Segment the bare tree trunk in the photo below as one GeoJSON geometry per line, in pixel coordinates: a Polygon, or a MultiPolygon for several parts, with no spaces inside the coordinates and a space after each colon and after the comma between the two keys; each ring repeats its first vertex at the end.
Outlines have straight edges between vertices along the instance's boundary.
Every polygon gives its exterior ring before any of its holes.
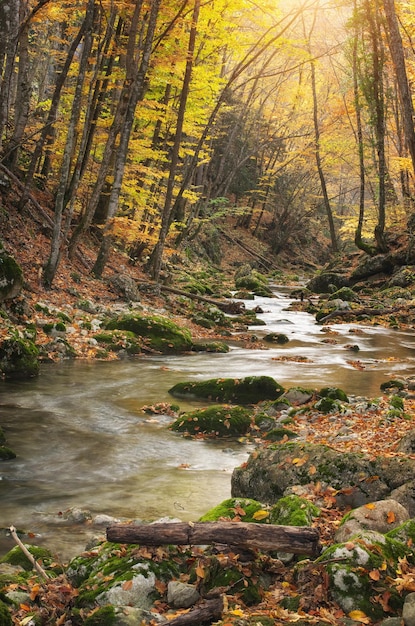
{"type": "Polygon", "coordinates": [[[10,99],[11,91],[11,85],[14,69],[19,30],[20,0],[3,0],[0,4],[0,50],[2,62],[0,66],[0,152],[2,149],[2,144],[4,136],[4,132],[8,121],[11,105],[10,99]]]}
{"type": "Polygon", "coordinates": [[[186,67],[180,99],[174,142],[171,156],[169,174],[164,205],[162,213],[161,226],[158,241],[152,253],[151,263],[152,277],[157,281],[159,277],[160,273],[164,248],[170,224],[170,218],[172,207],[174,187],[178,162],[179,153],[182,137],[184,120],[186,107],[193,67],[195,45],[200,7],[200,0],[195,0],[192,18],[192,23],[189,36],[186,67]]]}
{"type": "Polygon", "coordinates": [[[88,0],[87,10],[85,20],[86,24],[85,29],[85,34],[76,87],[72,107],[71,118],[69,123],[61,170],[59,183],[55,199],[54,227],[53,228],[50,255],[45,267],[43,278],[43,283],[46,288],[51,288],[60,259],[62,234],[62,221],[64,206],[65,194],[69,179],[71,162],[75,143],[76,129],[81,111],[82,94],[88,65],[89,65],[89,56],[92,48],[93,34],[92,35],[95,4],[94,0],[88,0]]]}
{"type": "Polygon", "coordinates": [[[107,226],[99,252],[92,271],[96,277],[101,277],[103,271],[108,259],[110,247],[112,242],[110,221],[114,218],[118,207],[131,133],[133,127],[136,108],[139,100],[143,99],[146,88],[146,79],[149,66],[155,31],[161,0],[154,0],[151,5],[151,9],[144,46],[142,53],[140,66],[133,83],[129,104],[120,138],[120,141],[115,161],[114,170],[114,179],[109,200],[107,219],[107,226]]]}

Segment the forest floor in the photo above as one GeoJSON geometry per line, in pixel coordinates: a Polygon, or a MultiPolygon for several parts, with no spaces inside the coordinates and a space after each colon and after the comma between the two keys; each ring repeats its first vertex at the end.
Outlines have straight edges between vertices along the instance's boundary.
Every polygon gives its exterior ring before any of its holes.
{"type": "MultiPolygon", "coordinates": [[[[74,262],[62,258],[52,289],[46,291],[42,285],[42,268],[49,254],[50,232],[39,217],[35,219],[24,210],[21,214],[12,206],[5,208],[3,202],[3,208],[0,212],[0,239],[8,252],[14,256],[23,269],[25,284],[23,296],[29,305],[28,311],[33,311],[36,304],[41,303],[47,307],[65,311],[74,307],[79,299],[89,300],[95,305],[110,309],[120,305],[120,297],[110,284],[110,279],[120,273],[127,274],[139,283],[149,283],[149,277],[139,264],[131,265],[127,255],[114,249],[102,280],[94,279],[90,273],[97,250],[97,242],[90,238],[81,244],[77,258],[74,262]]],[[[252,611],[246,609],[229,617],[227,624],[234,624],[243,617],[249,620],[249,613],[254,612],[259,619],[264,616],[270,616],[276,625],[304,619],[308,622],[338,624],[343,616],[338,606],[331,602],[326,593],[325,580],[318,581],[320,597],[316,594],[310,578],[310,588],[302,591],[305,596],[301,615],[296,615],[280,607],[277,596],[266,595],[263,603],[252,611]]],[[[406,433],[412,430],[415,413],[415,399],[411,397],[405,399],[405,413],[411,419],[402,419],[384,423],[382,430],[381,452],[378,431],[372,427],[373,421],[358,415],[349,420],[349,428],[358,437],[342,444],[337,442],[336,449],[352,451],[354,446],[369,456],[375,456],[380,453],[395,456],[397,443],[406,433]]],[[[64,580],[59,579],[40,586],[34,582],[30,594],[43,594],[42,606],[49,604],[49,611],[45,613],[45,623],[65,624],[66,606],[71,604],[76,591],[64,580]]],[[[144,309],[154,312],[167,311],[170,318],[189,329],[194,338],[214,338],[215,332],[192,324],[181,311],[180,299],[170,293],[167,297],[156,290],[148,291],[143,290],[139,301],[144,309]]],[[[344,513],[336,508],[334,494],[326,493],[326,506],[316,524],[323,542],[330,543],[344,513]]],[[[224,241],[222,252],[223,261],[221,268],[223,275],[231,278],[237,266],[249,260],[240,248],[224,241]]],[[[334,423],[332,416],[323,415],[315,421],[307,440],[318,443],[330,442],[334,423]]],[[[71,343],[76,345],[77,358],[96,358],[90,342],[92,334],[74,324],[76,336],[71,338],[71,343]]],[[[245,240],[253,247],[259,243],[242,230],[232,233],[234,237],[245,240]]],[[[13,615],[14,624],[27,624],[24,606],[13,615]]],[[[379,403],[377,417],[380,421],[390,405],[385,397],[379,403]]],[[[297,268],[286,259],[280,270],[292,275],[296,273],[297,268]]],[[[293,594],[297,592],[288,567],[283,577],[286,585],[291,585],[293,594]]],[[[371,623],[364,615],[357,620],[348,623],[371,623]]],[[[387,319],[379,319],[380,323],[389,324],[387,319]]],[[[305,273],[303,264],[300,268],[301,274],[305,273]]],[[[0,335],[6,330],[0,326],[0,335]]]]}

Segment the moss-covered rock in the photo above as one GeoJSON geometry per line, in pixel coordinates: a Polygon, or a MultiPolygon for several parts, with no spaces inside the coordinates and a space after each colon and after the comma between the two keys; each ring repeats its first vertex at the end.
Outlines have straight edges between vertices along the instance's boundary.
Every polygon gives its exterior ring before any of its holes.
{"type": "Polygon", "coordinates": [[[272,524],[292,526],[310,526],[314,518],[318,517],[320,514],[320,509],[311,502],[294,494],[293,494],[282,497],[271,509],[270,514],[270,521],[272,524]]]}
{"type": "Polygon", "coordinates": [[[392,611],[399,611],[402,607],[404,598],[391,583],[396,578],[399,567],[399,560],[409,555],[410,550],[402,543],[388,537],[380,536],[379,541],[371,535],[367,541],[363,538],[343,544],[335,544],[326,549],[316,563],[323,562],[329,577],[329,590],[332,597],[347,614],[356,610],[361,611],[370,618],[374,620],[379,620],[390,614],[387,608],[388,604],[392,611]],[[383,594],[387,594],[388,601],[386,605],[378,601],[383,594]]]}
{"type": "Polygon", "coordinates": [[[320,398],[314,405],[315,410],[319,411],[323,413],[337,412],[341,410],[341,405],[338,400],[327,397],[328,398],[320,398]]]}
{"type": "Polygon", "coordinates": [[[13,626],[13,622],[10,611],[6,604],[0,600],[0,626],[13,626]]]}
{"type": "Polygon", "coordinates": [[[264,434],[264,439],[270,442],[276,442],[290,440],[298,437],[298,434],[295,432],[283,427],[277,427],[270,430],[264,434]]]}
{"type": "Polygon", "coordinates": [[[28,339],[22,338],[16,335],[15,337],[10,337],[4,340],[0,344],[0,370],[7,379],[25,379],[35,377],[39,374],[39,363],[38,359],[39,353],[38,349],[32,341],[28,339]]]}
{"type": "Polygon", "coordinates": [[[23,285],[23,273],[21,268],[12,256],[5,251],[1,243],[0,244],[0,302],[14,298],[21,292],[23,285]]]}
{"type": "Polygon", "coordinates": [[[199,382],[188,382],[178,383],[169,390],[170,394],[176,397],[183,398],[197,398],[210,400],[214,402],[230,402],[244,404],[254,404],[263,400],[276,400],[284,391],[283,387],[272,378],[267,376],[252,376],[241,379],[227,378],[217,378],[199,382]]]}
{"type": "Polygon", "coordinates": [[[335,399],[339,400],[343,402],[348,402],[349,400],[347,394],[341,389],[337,387],[327,387],[320,389],[317,394],[320,398],[328,398],[335,399]]]}
{"type": "Polygon", "coordinates": [[[203,522],[212,522],[221,520],[240,521],[252,523],[261,523],[269,521],[269,515],[261,503],[253,499],[245,498],[231,498],[224,501],[204,514],[199,520],[203,522]]]}
{"type": "Polygon", "coordinates": [[[274,343],[282,345],[289,342],[289,340],[288,336],[282,333],[278,333],[272,332],[274,333],[269,333],[263,337],[264,341],[268,342],[269,343],[274,343]]]}
{"type": "Polygon", "coordinates": [[[4,445],[0,445],[0,461],[10,460],[16,458],[16,454],[8,447],[4,445]]]}
{"type": "MultiPolygon", "coordinates": [[[[26,555],[24,553],[19,546],[15,546],[4,556],[0,559],[0,563],[7,563],[11,565],[23,567],[22,568],[27,571],[31,571],[33,569],[33,565],[26,555]]],[[[24,545],[36,561],[41,561],[44,568],[49,567],[54,561],[53,555],[48,549],[33,545],[24,545]]]]}
{"type": "Polygon", "coordinates": [[[220,341],[212,341],[208,342],[198,342],[193,344],[192,348],[192,352],[200,352],[221,353],[228,353],[230,349],[228,344],[224,342],[220,341]]]}
{"type": "Polygon", "coordinates": [[[354,290],[349,287],[343,287],[330,294],[328,300],[334,300],[339,299],[343,301],[349,302],[353,302],[359,300],[358,296],[354,290]]]}
{"type": "Polygon", "coordinates": [[[116,617],[115,608],[110,605],[99,608],[95,611],[83,621],[83,626],[114,626],[116,623],[116,617]]]}
{"type": "Polygon", "coordinates": [[[123,315],[109,321],[106,325],[106,330],[124,330],[133,332],[136,335],[143,338],[143,344],[147,350],[152,350],[162,353],[178,353],[191,350],[193,342],[189,331],[180,327],[176,324],[167,318],[159,316],[143,316],[139,314],[130,314],[128,315],[123,315]]]}
{"type": "Polygon", "coordinates": [[[100,344],[103,344],[107,350],[114,352],[125,352],[128,354],[140,354],[142,350],[141,343],[141,338],[139,337],[131,331],[127,331],[113,330],[114,331],[107,330],[94,335],[94,339],[100,344]]]}
{"type": "Polygon", "coordinates": [[[388,470],[382,468],[378,462],[357,453],[347,452],[339,452],[325,445],[290,441],[286,443],[272,445],[251,454],[247,462],[241,467],[235,468],[232,477],[232,496],[254,498],[265,503],[276,503],[285,493],[286,489],[295,485],[307,485],[311,482],[320,482],[341,491],[337,497],[349,498],[347,503],[354,507],[383,498],[389,490],[383,479],[388,470]],[[342,489],[346,490],[342,496],[342,489]]]}
{"type": "Polygon", "coordinates": [[[214,405],[210,407],[185,413],[176,420],[170,427],[172,430],[193,435],[230,436],[236,436],[245,435],[249,430],[251,423],[251,411],[242,407],[237,407],[218,405],[214,405]]]}
{"type": "Polygon", "coordinates": [[[251,292],[258,296],[267,297],[273,297],[273,293],[267,284],[268,281],[258,273],[252,273],[245,276],[241,276],[235,280],[235,286],[237,290],[246,290],[251,292]]]}

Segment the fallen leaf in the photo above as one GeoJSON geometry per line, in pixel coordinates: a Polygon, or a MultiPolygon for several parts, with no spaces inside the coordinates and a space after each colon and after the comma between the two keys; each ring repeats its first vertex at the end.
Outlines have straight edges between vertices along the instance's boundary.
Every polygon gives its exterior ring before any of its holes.
{"type": "Polygon", "coordinates": [[[379,570],[375,569],[369,572],[369,576],[372,580],[377,581],[380,579],[380,574],[379,570]]]}
{"type": "Polygon", "coordinates": [[[353,610],[347,615],[352,619],[358,621],[359,621],[364,624],[370,624],[371,621],[363,611],[357,610],[353,610]]]}
{"type": "Polygon", "coordinates": [[[396,521],[396,517],[394,512],[392,511],[388,511],[387,516],[387,523],[390,524],[395,522],[396,521]]]}
{"type": "Polygon", "coordinates": [[[253,515],[253,519],[257,520],[261,520],[264,519],[269,516],[269,512],[264,510],[257,510],[253,515]]]}
{"type": "Polygon", "coordinates": [[[122,586],[122,589],[127,591],[131,589],[133,585],[133,581],[132,580],[128,580],[124,582],[122,586]]]}
{"type": "Polygon", "coordinates": [[[371,510],[375,509],[376,507],[375,503],[367,503],[369,504],[365,504],[364,507],[371,510]]]}

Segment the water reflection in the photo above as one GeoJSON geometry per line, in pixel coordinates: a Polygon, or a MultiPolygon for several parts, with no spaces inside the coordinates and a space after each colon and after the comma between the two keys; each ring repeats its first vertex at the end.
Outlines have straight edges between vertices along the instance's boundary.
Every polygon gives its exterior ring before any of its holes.
{"type": "MultiPolygon", "coordinates": [[[[329,385],[339,385],[348,393],[377,396],[382,381],[401,373],[407,375],[415,373],[414,341],[412,335],[379,327],[360,327],[358,335],[353,324],[329,325],[336,335],[330,335],[307,313],[288,311],[289,296],[283,294],[272,300],[258,298],[256,302],[265,310],[261,316],[268,325],[251,328],[258,338],[269,332],[285,332],[291,341],[282,346],[273,346],[266,350],[248,350],[234,344],[229,354],[196,354],[183,356],[144,357],[108,363],[67,363],[43,366],[39,379],[20,383],[1,383],[0,421],[10,445],[17,454],[18,459],[0,464],[0,527],[14,525],[42,535],[35,540],[54,548],[63,560],[83,549],[88,537],[97,533],[96,528],[64,524],[61,513],[72,507],[88,508],[92,513],[105,513],[113,516],[148,520],[163,516],[179,517],[184,520],[196,519],[208,509],[230,495],[230,478],[233,468],[246,459],[249,450],[240,443],[190,441],[168,431],[166,427],[171,419],[166,416],[152,418],[142,412],[142,405],[174,401],[167,391],[176,382],[222,376],[271,375],[286,387],[297,385],[314,388],[329,385]],[[356,343],[360,349],[356,354],[346,347],[356,343]],[[322,343],[326,337],[333,337],[338,343],[322,343]],[[357,359],[363,369],[355,369],[357,359]],[[292,360],[303,357],[303,363],[292,360]]],[[[180,401],[181,410],[186,410],[206,403],[180,401]]],[[[11,547],[10,539],[0,539],[0,553],[11,547]]]]}

